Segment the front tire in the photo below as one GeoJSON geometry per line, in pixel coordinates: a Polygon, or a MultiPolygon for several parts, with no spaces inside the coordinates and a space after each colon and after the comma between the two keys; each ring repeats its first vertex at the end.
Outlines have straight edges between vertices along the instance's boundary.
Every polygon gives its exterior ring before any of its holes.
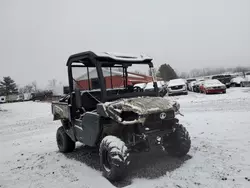
{"type": "Polygon", "coordinates": [[[111,181],[116,181],[121,179],[124,175],[128,165],[130,163],[128,150],[123,141],[118,138],[114,136],[106,136],[101,142],[99,150],[100,159],[100,163],[104,177],[111,181]]]}
{"type": "Polygon", "coordinates": [[[191,145],[191,140],[188,132],[184,126],[180,124],[177,124],[175,128],[175,131],[173,132],[169,135],[164,137],[163,140],[163,145],[165,149],[168,153],[169,155],[174,156],[180,157],[184,156],[189,152],[191,145]]]}
{"type": "Polygon", "coordinates": [[[69,137],[65,131],[64,127],[62,126],[58,128],[56,135],[56,139],[58,147],[60,152],[65,153],[72,152],[75,148],[75,142],[69,137]]]}

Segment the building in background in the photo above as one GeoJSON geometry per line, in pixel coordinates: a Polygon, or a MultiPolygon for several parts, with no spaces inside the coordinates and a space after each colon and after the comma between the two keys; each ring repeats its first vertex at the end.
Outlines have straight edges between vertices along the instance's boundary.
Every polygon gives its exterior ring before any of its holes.
{"type": "MultiPolygon", "coordinates": [[[[76,79],[76,84],[78,88],[89,90],[87,89],[99,89],[100,87],[100,85],[99,80],[97,75],[97,71],[95,69],[91,71],[90,70],[89,75],[87,73],[81,76],[76,79]],[[89,76],[89,81],[88,79],[89,76]]],[[[106,88],[116,88],[123,87],[124,85],[124,83],[123,72],[116,71],[112,70],[111,73],[109,69],[103,69],[103,75],[105,79],[106,88]]],[[[145,75],[136,73],[128,72],[128,76],[127,83],[128,85],[132,85],[140,83],[145,83],[152,82],[152,77],[150,76],[145,75]]]]}

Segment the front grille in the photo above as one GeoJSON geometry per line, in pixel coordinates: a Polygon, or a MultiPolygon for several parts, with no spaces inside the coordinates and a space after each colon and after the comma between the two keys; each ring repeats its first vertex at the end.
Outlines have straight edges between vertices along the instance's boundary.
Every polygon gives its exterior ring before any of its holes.
{"type": "Polygon", "coordinates": [[[213,87],[213,89],[222,89],[222,88],[218,86],[219,87],[213,87]]]}
{"type": "Polygon", "coordinates": [[[166,124],[168,120],[173,120],[175,115],[173,110],[170,111],[164,112],[165,114],[166,112],[166,117],[163,119],[160,118],[160,116],[162,112],[151,114],[149,114],[146,118],[144,125],[151,130],[158,129],[165,129],[167,125],[166,124]]]}
{"type": "Polygon", "coordinates": [[[183,86],[181,85],[179,86],[172,86],[171,89],[174,90],[178,90],[183,88],[183,86]]]}
{"type": "Polygon", "coordinates": [[[163,120],[172,119],[174,118],[174,111],[170,110],[172,111],[162,112],[150,114],[146,117],[146,122],[154,122],[163,120]],[[160,118],[161,114],[162,113],[166,113],[166,117],[163,119],[160,118]]]}

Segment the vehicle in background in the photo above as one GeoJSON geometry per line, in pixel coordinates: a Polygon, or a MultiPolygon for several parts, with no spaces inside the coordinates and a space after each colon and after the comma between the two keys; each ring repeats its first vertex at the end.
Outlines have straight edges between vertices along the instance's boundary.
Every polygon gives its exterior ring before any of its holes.
{"type": "Polygon", "coordinates": [[[231,84],[230,82],[232,78],[233,77],[229,74],[218,74],[220,75],[215,75],[210,78],[215,79],[216,79],[220,81],[221,83],[225,84],[227,88],[229,88],[231,84]]]}
{"type": "Polygon", "coordinates": [[[239,87],[243,84],[242,83],[245,79],[243,77],[239,76],[238,77],[232,78],[230,82],[230,86],[233,87],[239,87]]]}
{"type": "Polygon", "coordinates": [[[240,75],[233,78],[232,78],[230,82],[231,86],[240,87],[246,87],[250,86],[250,72],[246,72],[244,73],[243,73],[240,75]]]}
{"type": "MultiPolygon", "coordinates": [[[[159,90],[160,96],[162,96],[162,97],[166,95],[167,91],[167,87],[164,81],[157,81],[157,85],[159,90]]],[[[144,88],[144,91],[153,91],[154,89],[153,82],[149,82],[149,84],[148,82],[144,88]]]]}
{"type": "Polygon", "coordinates": [[[189,91],[193,91],[193,88],[194,84],[198,81],[193,81],[188,84],[188,89],[189,91]]]}
{"type": "Polygon", "coordinates": [[[241,83],[241,87],[250,87],[250,72],[248,73],[246,73],[244,79],[241,83]]]}
{"type": "Polygon", "coordinates": [[[18,94],[16,101],[19,102],[25,101],[24,100],[24,95],[22,94],[18,94]]]}
{"type": "Polygon", "coordinates": [[[18,98],[18,94],[11,94],[7,96],[6,97],[6,102],[10,103],[11,102],[16,102],[18,98]]]}
{"type": "Polygon", "coordinates": [[[198,79],[194,78],[188,78],[190,79],[186,79],[186,82],[187,84],[193,81],[196,81],[198,79]]]}
{"type": "Polygon", "coordinates": [[[199,93],[200,93],[200,86],[204,80],[205,79],[201,79],[197,80],[194,84],[193,82],[193,91],[199,93]]]}
{"type": "Polygon", "coordinates": [[[219,80],[215,79],[210,79],[212,80],[207,80],[203,81],[201,85],[200,84],[200,89],[201,93],[209,94],[216,93],[226,93],[226,88],[227,88],[225,84],[221,83],[219,80]]]}
{"type": "Polygon", "coordinates": [[[167,87],[167,91],[169,96],[171,95],[178,94],[183,94],[187,95],[188,93],[187,87],[186,85],[186,81],[183,79],[172,79],[174,80],[170,80],[167,87]]]}
{"type": "Polygon", "coordinates": [[[187,88],[190,92],[191,90],[190,83],[191,85],[191,83],[196,81],[198,79],[192,78],[188,78],[190,79],[186,79],[186,82],[187,88]]]}
{"type": "Polygon", "coordinates": [[[143,92],[145,87],[146,87],[147,83],[137,83],[139,84],[134,84],[135,89],[136,88],[140,88],[143,92]]]}
{"type": "Polygon", "coordinates": [[[24,96],[24,101],[28,101],[32,99],[32,97],[31,93],[25,93],[23,94],[24,96]]]}

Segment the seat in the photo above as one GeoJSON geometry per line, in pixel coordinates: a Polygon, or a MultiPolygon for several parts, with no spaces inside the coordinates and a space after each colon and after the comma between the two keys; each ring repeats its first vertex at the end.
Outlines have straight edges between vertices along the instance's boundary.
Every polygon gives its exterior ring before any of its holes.
{"type": "Polygon", "coordinates": [[[89,92],[83,91],[81,94],[81,99],[82,107],[87,111],[92,111],[96,109],[96,105],[99,103],[101,96],[101,92],[99,91],[87,91],[89,92]]]}

